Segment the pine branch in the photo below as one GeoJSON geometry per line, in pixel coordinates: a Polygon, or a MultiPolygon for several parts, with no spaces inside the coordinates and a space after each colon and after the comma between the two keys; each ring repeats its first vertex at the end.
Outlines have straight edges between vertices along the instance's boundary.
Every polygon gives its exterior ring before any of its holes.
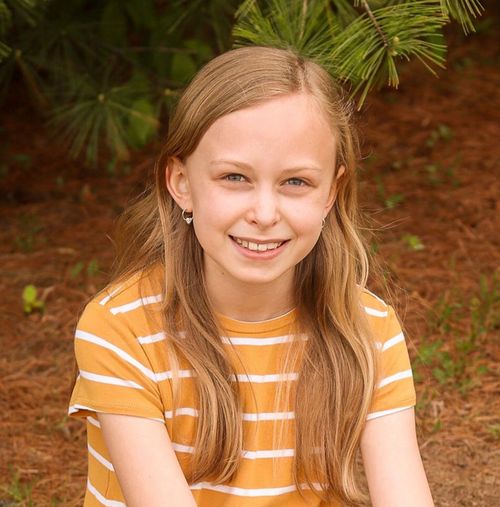
{"type": "Polygon", "coordinates": [[[147,99],[148,94],[143,81],[137,79],[118,85],[109,80],[115,75],[114,69],[106,68],[100,75],[102,81],[96,81],[88,77],[66,83],[69,89],[60,91],[60,105],[54,109],[49,125],[61,141],[68,144],[71,156],[76,158],[85,153],[87,161],[95,165],[99,155],[106,149],[116,160],[126,160],[129,156],[129,147],[146,142],[159,126],[157,118],[153,114],[153,108],[147,99]]]}
{"type": "Polygon", "coordinates": [[[236,14],[238,20],[233,30],[234,43],[236,47],[248,44],[248,42],[258,45],[264,45],[285,48],[292,48],[305,56],[316,57],[327,54],[331,46],[331,30],[329,24],[324,22],[325,8],[324,2],[317,0],[306,1],[302,0],[269,0],[266,11],[262,10],[257,0],[246,0],[241,5],[236,14]]]}
{"type": "Polygon", "coordinates": [[[465,34],[468,34],[476,30],[475,29],[472,18],[476,18],[482,15],[484,8],[480,1],[481,0],[440,0],[441,6],[443,13],[460,22],[465,34]]]}
{"type": "Polygon", "coordinates": [[[408,60],[413,56],[420,60],[432,73],[436,73],[431,66],[444,67],[443,53],[445,48],[442,44],[431,42],[432,38],[441,33],[442,26],[448,22],[436,4],[430,0],[422,0],[376,9],[375,16],[389,43],[385,49],[380,43],[380,36],[367,14],[361,16],[334,39],[331,57],[333,67],[331,72],[343,81],[349,81],[354,84],[353,94],[361,92],[357,107],[361,107],[369,91],[375,86],[379,86],[385,82],[394,87],[398,87],[399,81],[396,59],[408,60]]]}
{"type": "Polygon", "coordinates": [[[375,17],[367,1],[368,0],[361,0],[361,3],[374,25],[382,40],[384,44],[384,48],[388,46],[388,42],[386,37],[375,17]]]}
{"type": "Polygon", "coordinates": [[[0,63],[1,61],[8,57],[11,52],[11,48],[5,44],[1,41],[0,42],[0,63]]]}
{"type": "MultiPolygon", "coordinates": [[[[434,67],[443,67],[445,46],[442,42],[442,27],[449,21],[441,8],[440,0],[407,0],[391,1],[386,5],[372,10],[367,0],[355,0],[355,6],[361,7],[363,11],[346,26],[342,27],[328,2],[292,0],[268,0],[265,11],[256,0],[245,0],[238,11],[239,19],[233,31],[237,45],[252,44],[293,48],[304,56],[315,59],[332,73],[336,79],[353,83],[353,94],[360,93],[358,107],[362,105],[370,89],[386,83],[394,87],[399,86],[398,66],[400,61],[415,58],[422,62],[427,69],[435,73],[434,67]],[[304,13],[306,7],[310,12],[304,13]]],[[[345,7],[344,0],[334,0],[335,7],[345,7]]]]}

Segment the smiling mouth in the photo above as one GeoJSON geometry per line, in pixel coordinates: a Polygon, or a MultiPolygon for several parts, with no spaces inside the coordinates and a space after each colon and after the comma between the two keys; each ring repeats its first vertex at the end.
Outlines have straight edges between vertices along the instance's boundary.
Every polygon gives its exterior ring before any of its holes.
{"type": "Polygon", "coordinates": [[[265,252],[270,250],[274,250],[278,248],[282,245],[288,240],[283,241],[271,242],[254,242],[246,240],[241,239],[233,236],[230,236],[232,240],[242,247],[251,251],[260,252],[265,252]]]}

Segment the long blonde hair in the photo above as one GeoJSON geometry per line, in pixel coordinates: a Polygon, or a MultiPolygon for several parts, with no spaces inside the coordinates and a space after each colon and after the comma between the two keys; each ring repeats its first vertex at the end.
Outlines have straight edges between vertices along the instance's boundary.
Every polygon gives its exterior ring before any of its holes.
{"type": "Polygon", "coordinates": [[[181,212],[165,186],[165,169],[173,157],[183,160],[193,152],[207,129],[221,116],[286,94],[303,93],[311,95],[319,104],[330,124],[337,143],[337,167],[345,165],[345,173],[338,181],[337,197],[318,242],[310,253],[296,267],[295,283],[300,331],[308,334],[307,344],[297,348],[286,364],[293,364],[300,353],[302,358],[295,395],[296,441],[294,477],[299,493],[304,480],[325,503],[339,500],[348,506],[364,504],[368,500],[356,480],[356,456],[377,379],[377,361],[374,343],[359,296],[367,281],[370,265],[358,206],[355,168],[358,154],[356,136],[351,126],[351,108],[327,71],[312,61],[300,57],[290,50],[259,47],[245,47],[226,52],[211,61],[198,73],[182,95],[170,121],[166,142],[155,168],[155,182],[121,217],[116,238],[118,253],[113,275],[114,282],[159,264],[164,268],[164,304],[165,330],[170,339],[169,349],[185,356],[196,372],[199,406],[199,415],[192,466],[188,481],[212,480],[218,482],[230,480],[237,471],[243,440],[238,382],[230,380],[234,372],[219,338],[221,331],[207,296],[203,275],[203,252],[193,230],[181,220],[181,212]]]}

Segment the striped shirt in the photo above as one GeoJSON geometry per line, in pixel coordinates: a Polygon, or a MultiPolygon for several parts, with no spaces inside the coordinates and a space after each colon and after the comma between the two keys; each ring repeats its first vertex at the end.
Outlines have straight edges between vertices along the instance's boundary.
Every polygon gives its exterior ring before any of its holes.
{"type": "MultiPolygon", "coordinates": [[[[69,412],[71,416],[87,418],[88,478],[84,506],[126,506],[95,412],[102,412],[138,416],[158,420],[166,425],[176,455],[185,474],[193,445],[198,414],[192,368],[183,358],[179,358],[181,390],[181,402],[175,414],[172,413],[172,372],[169,367],[159,312],[161,299],[159,287],[147,282],[140,285],[136,276],[114,293],[98,296],[87,305],[78,323],[75,335],[75,351],[79,373],[70,401],[69,412]]],[[[302,499],[292,479],[295,435],[294,406],[288,406],[277,412],[274,406],[276,387],[280,381],[296,381],[297,373],[279,373],[279,367],[284,349],[297,336],[290,333],[297,313],[293,311],[274,319],[255,323],[244,322],[218,316],[225,335],[221,337],[238,377],[243,407],[242,420],[244,437],[242,459],[236,476],[231,482],[220,484],[205,482],[189,484],[197,505],[204,507],[327,506],[304,485],[303,493],[309,504],[302,499]],[[273,427],[279,423],[285,424],[284,436],[279,449],[273,449],[273,427]],[[243,361],[247,374],[238,360],[234,360],[234,349],[243,361]],[[279,466],[273,466],[273,460],[278,460],[279,466]]],[[[372,403],[368,420],[415,406],[416,398],[408,352],[401,328],[393,309],[372,293],[363,291],[362,303],[375,333],[382,360],[382,373],[372,403]]]]}

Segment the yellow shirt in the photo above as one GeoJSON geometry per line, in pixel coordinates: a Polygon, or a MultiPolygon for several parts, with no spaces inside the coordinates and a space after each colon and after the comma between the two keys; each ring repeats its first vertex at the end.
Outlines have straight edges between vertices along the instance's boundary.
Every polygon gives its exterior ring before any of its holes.
{"type": "MultiPolygon", "coordinates": [[[[168,363],[165,338],[158,315],[161,298],[158,284],[145,284],[140,293],[137,276],[111,294],[98,296],[87,305],[78,323],[75,338],[75,351],[79,373],[71,398],[69,412],[71,416],[86,418],[88,447],[88,480],[84,506],[125,506],[124,499],[109,456],[95,412],[104,412],[145,417],[163,422],[166,426],[178,459],[185,474],[189,456],[192,452],[197,418],[196,395],[190,364],[180,359],[181,402],[176,415],[172,414],[172,374],[168,363]]],[[[296,373],[284,379],[278,368],[284,349],[296,336],[290,334],[297,313],[293,311],[278,318],[256,323],[241,322],[220,316],[221,324],[227,335],[221,338],[232,358],[231,341],[245,365],[248,377],[238,361],[232,361],[240,382],[243,408],[244,449],[241,464],[233,482],[219,485],[204,482],[190,485],[195,500],[200,507],[271,507],[326,506],[307,487],[302,491],[309,503],[305,503],[297,491],[292,479],[295,426],[293,407],[277,413],[274,408],[274,396],[278,381],[295,381],[296,373]],[[279,449],[273,449],[273,426],[285,420],[285,436],[279,449]],[[278,466],[273,466],[273,459],[278,460],[278,466]]],[[[416,398],[408,352],[399,322],[392,308],[368,291],[363,291],[362,301],[381,350],[383,378],[378,385],[368,419],[383,416],[415,405],[416,398]]]]}

